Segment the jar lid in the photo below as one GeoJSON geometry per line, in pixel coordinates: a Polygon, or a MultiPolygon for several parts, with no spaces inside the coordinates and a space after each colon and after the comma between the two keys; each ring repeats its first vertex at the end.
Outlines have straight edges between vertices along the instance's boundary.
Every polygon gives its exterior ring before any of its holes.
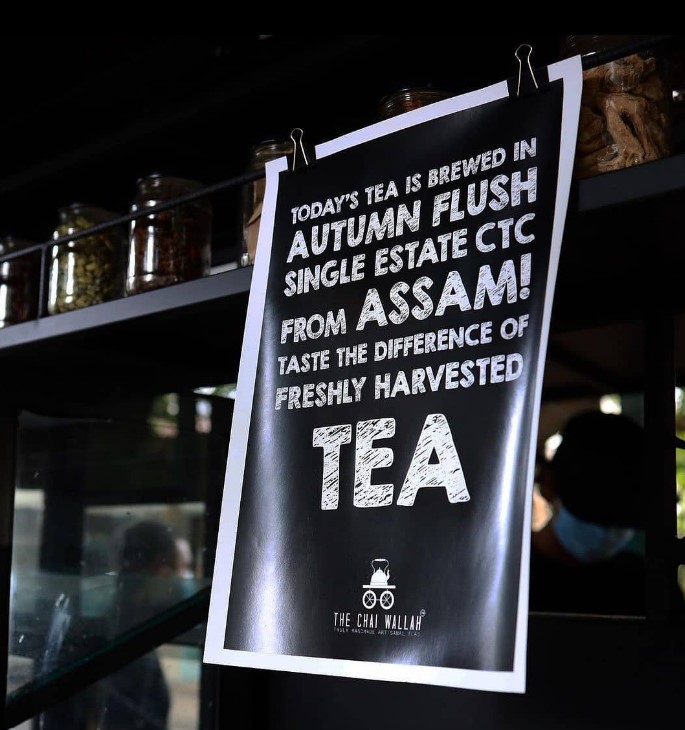
{"type": "Polygon", "coordinates": [[[59,212],[63,212],[75,211],[86,208],[91,208],[96,207],[90,204],[77,201],[59,208],[59,212]]]}
{"type": "Polygon", "coordinates": [[[140,177],[136,181],[137,187],[148,185],[155,187],[160,187],[166,185],[181,189],[188,192],[204,187],[204,184],[200,181],[160,171],[155,171],[140,177]]]}
{"type": "Polygon", "coordinates": [[[157,170],[141,176],[136,179],[136,184],[138,185],[147,180],[159,179],[164,178],[171,177],[175,177],[167,171],[157,170]]]}
{"type": "Polygon", "coordinates": [[[646,35],[567,35],[563,37],[560,51],[562,57],[569,57],[578,54],[590,56],[591,55],[625,45],[641,39],[650,38],[646,35]]]}
{"type": "Polygon", "coordinates": [[[382,97],[379,103],[379,115],[381,119],[386,119],[405,112],[442,100],[452,97],[453,93],[443,89],[438,89],[431,86],[422,86],[418,87],[403,87],[382,97]]]}
{"type": "Polygon", "coordinates": [[[265,138],[255,143],[251,146],[251,150],[256,150],[263,149],[268,150],[281,148],[285,146],[292,147],[293,143],[292,139],[283,137],[268,137],[270,138],[265,138]]]}
{"type": "Polygon", "coordinates": [[[111,219],[118,217],[120,214],[97,205],[81,202],[74,202],[58,209],[58,214],[63,217],[80,214],[86,217],[91,217],[94,219],[93,223],[111,219]]]}
{"type": "Polygon", "coordinates": [[[6,234],[1,236],[0,237],[0,255],[5,255],[28,247],[34,245],[34,242],[15,236],[12,234],[6,234]]]}
{"type": "Polygon", "coordinates": [[[249,169],[258,169],[264,167],[266,162],[283,156],[291,155],[293,151],[293,142],[290,138],[272,139],[265,139],[253,145],[250,149],[249,169]]]}

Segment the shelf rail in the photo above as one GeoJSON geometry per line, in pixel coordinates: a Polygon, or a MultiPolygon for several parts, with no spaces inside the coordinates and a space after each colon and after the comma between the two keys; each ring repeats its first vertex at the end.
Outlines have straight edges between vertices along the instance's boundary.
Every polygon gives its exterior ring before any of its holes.
{"type": "Polygon", "coordinates": [[[48,253],[51,248],[97,234],[164,211],[190,203],[202,198],[208,197],[232,188],[241,186],[265,177],[265,170],[257,170],[248,172],[216,183],[168,201],[147,207],[141,210],[129,213],[75,232],[71,234],[59,237],[40,243],[25,247],[17,251],[0,256],[0,263],[10,261],[37,253],[41,255],[38,313],[37,318],[43,317],[45,313],[48,258],[48,253]]]}
{"type": "Polygon", "coordinates": [[[586,54],[581,57],[582,66],[585,71],[633,54],[664,47],[670,44],[677,37],[673,35],[653,35],[643,37],[634,41],[620,45],[606,51],[586,54]]]}

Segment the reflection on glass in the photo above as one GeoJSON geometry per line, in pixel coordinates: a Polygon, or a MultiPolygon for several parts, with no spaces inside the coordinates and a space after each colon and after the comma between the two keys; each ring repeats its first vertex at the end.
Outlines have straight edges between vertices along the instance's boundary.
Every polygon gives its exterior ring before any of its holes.
{"type": "MultiPolygon", "coordinates": [[[[169,394],[152,399],[110,406],[101,413],[58,418],[22,413],[20,420],[12,563],[11,629],[8,686],[9,701],[35,679],[45,680],[67,671],[76,662],[108,648],[127,631],[146,621],[162,619],[164,612],[208,585],[211,563],[206,554],[207,519],[213,508],[206,497],[221,494],[233,402],[222,397],[169,394]]],[[[40,729],[81,730],[127,728],[197,728],[197,700],[202,631],[198,628],[183,635],[183,645],[152,652],[99,684],[95,690],[42,714],[40,729]],[[124,697],[126,706],[136,705],[136,720],[116,725],[116,716],[124,697]],[[141,724],[156,715],[156,724],[141,724]]]]}
{"type": "Polygon", "coordinates": [[[180,537],[167,525],[160,521],[147,519],[137,522],[125,528],[117,540],[117,560],[118,564],[116,590],[112,605],[113,630],[119,633],[148,619],[192,595],[197,590],[193,572],[188,572],[187,557],[179,547],[180,537]]]}
{"type": "Polygon", "coordinates": [[[235,400],[237,383],[228,384],[219,386],[203,387],[196,388],[193,392],[202,395],[207,395],[235,400]]]}
{"type": "MultiPolygon", "coordinates": [[[[676,449],[676,478],[677,500],[677,537],[681,538],[685,537],[685,450],[681,449],[676,449]]],[[[685,402],[683,396],[683,392],[681,388],[675,388],[675,395],[676,421],[676,435],[682,439],[685,439],[685,402]]]]}
{"type": "MultiPolygon", "coordinates": [[[[199,695],[201,651],[199,647],[176,644],[168,644],[139,659],[101,681],[41,714],[38,720],[39,730],[198,730],[200,717],[199,695]]],[[[18,726],[18,730],[28,730],[33,727],[31,721],[18,726]]]]}
{"type": "MultiPolygon", "coordinates": [[[[685,450],[677,447],[676,452],[676,534],[677,538],[681,539],[685,537],[685,450]]],[[[685,401],[682,388],[675,388],[676,436],[685,440],[685,401]]],[[[685,566],[679,566],[677,576],[679,588],[685,600],[685,566]]]]}

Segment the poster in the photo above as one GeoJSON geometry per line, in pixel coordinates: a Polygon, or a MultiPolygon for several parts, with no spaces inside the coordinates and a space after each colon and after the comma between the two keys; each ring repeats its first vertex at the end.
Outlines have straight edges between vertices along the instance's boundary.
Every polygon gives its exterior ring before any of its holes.
{"type": "Polygon", "coordinates": [[[251,290],[231,435],[204,659],[209,663],[510,692],[525,692],[529,538],[537,420],[553,293],[571,177],[582,79],[579,57],[548,66],[549,84],[532,96],[510,97],[506,82],[421,108],[316,147],[316,165],[292,174],[285,158],[268,163],[266,195],[251,290]]]}

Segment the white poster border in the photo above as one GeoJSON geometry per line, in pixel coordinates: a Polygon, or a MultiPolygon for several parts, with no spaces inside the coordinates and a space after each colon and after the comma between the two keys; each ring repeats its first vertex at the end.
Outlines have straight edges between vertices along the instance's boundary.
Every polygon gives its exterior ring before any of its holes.
{"type": "MultiPolygon", "coordinates": [[[[280,173],[287,169],[287,160],[283,157],[266,164],[266,190],[260,227],[257,254],[252,277],[228,456],[204,654],[205,663],[335,676],[436,685],[478,690],[518,693],[525,693],[528,616],[528,593],[532,497],[536,444],[535,439],[531,439],[526,491],[515,651],[512,671],[492,671],[364,661],[239,651],[224,648],[237,530],[262,328],[280,173]]],[[[564,86],[556,202],[541,334],[538,378],[535,384],[535,404],[540,402],[552,304],[572,176],[582,85],[582,68],[579,55],[548,66],[549,81],[562,80],[564,86]]],[[[316,158],[320,159],[411,126],[509,97],[508,85],[504,81],[482,89],[438,102],[372,125],[316,146],[316,158]]],[[[538,417],[536,408],[531,433],[537,433],[538,417]]]]}

